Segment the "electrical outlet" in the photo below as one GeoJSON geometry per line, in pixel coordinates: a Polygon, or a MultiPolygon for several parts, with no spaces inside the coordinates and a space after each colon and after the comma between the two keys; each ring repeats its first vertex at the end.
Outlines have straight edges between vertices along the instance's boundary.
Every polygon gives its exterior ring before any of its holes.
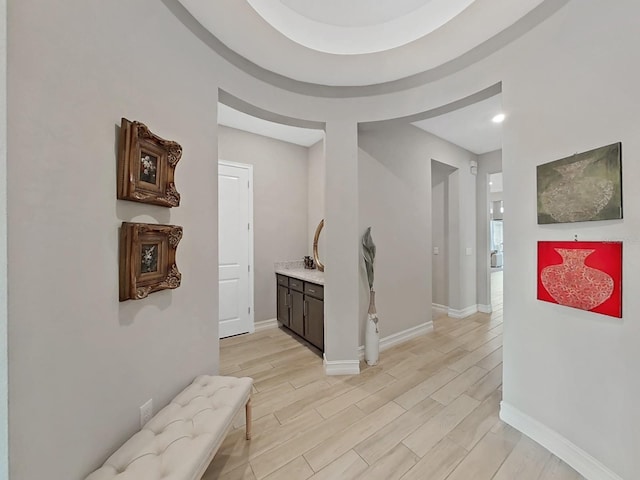
{"type": "Polygon", "coordinates": [[[142,428],[153,416],[153,401],[154,400],[150,399],[140,407],[140,427],[142,428]]]}

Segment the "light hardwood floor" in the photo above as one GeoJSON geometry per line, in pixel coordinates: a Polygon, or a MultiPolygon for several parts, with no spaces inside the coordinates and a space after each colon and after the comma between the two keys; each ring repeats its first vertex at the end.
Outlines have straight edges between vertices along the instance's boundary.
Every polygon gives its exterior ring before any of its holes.
{"type": "Polygon", "coordinates": [[[361,364],[362,372],[357,376],[328,377],[324,375],[321,357],[283,330],[275,329],[221,340],[221,374],[254,377],[253,412],[253,440],[244,440],[243,417],[238,418],[203,479],[225,479],[344,480],[356,478],[390,480],[579,480],[581,476],[545,449],[499,420],[498,416],[502,377],[502,311],[500,298],[496,294],[493,315],[477,314],[460,321],[443,316],[434,320],[434,331],[381,353],[379,365],[371,367],[361,364]]]}

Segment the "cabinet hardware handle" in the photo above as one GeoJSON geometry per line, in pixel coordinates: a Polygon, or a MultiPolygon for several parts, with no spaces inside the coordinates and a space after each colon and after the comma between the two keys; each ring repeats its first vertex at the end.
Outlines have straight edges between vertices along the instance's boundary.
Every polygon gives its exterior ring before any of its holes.
{"type": "Polygon", "coordinates": [[[291,294],[287,294],[286,301],[286,305],[287,307],[291,307],[291,294]]]}
{"type": "Polygon", "coordinates": [[[303,308],[303,314],[306,318],[307,315],[308,309],[308,301],[304,301],[303,308]]]}
{"type": "Polygon", "coordinates": [[[317,292],[313,289],[309,288],[308,291],[312,293],[316,293],[317,292]]]}

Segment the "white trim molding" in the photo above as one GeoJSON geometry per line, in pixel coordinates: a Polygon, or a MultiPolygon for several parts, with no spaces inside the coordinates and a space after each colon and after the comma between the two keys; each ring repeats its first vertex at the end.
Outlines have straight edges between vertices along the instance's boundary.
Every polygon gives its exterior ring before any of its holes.
{"type": "Polygon", "coordinates": [[[273,328],[277,328],[278,325],[276,317],[272,319],[256,322],[254,324],[255,332],[257,332],[273,328]]]}
{"type": "Polygon", "coordinates": [[[478,307],[478,312],[489,314],[492,313],[493,310],[491,305],[486,305],[478,304],[477,309],[478,307]]]}
{"type": "MultiPolygon", "coordinates": [[[[379,351],[383,351],[392,347],[410,340],[416,337],[427,334],[433,330],[433,323],[431,320],[419,325],[388,336],[381,339],[379,343],[379,351]]],[[[364,346],[359,346],[359,357],[362,361],[364,358],[364,346]]]]}
{"type": "Polygon", "coordinates": [[[448,310],[448,316],[452,318],[459,319],[465,318],[469,316],[478,312],[478,305],[472,305],[461,310],[458,310],[450,308],[448,310]]]}
{"type": "Polygon", "coordinates": [[[445,314],[445,315],[448,314],[449,309],[448,306],[434,303],[432,303],[432,309],[437,311],[437,312],[445,314]]]}
{"type": "Polygon", "coordinates": [[[500,411],[500,418],[505,422],[537,442],[573,468],[588,480],[624,480],[599,461],[561,435],[545,425],[525,414],[502,400],[500,411]]]}
{"type": "Polygon", "coordinates": [[[325,369],[325,374],[329,376],[348,375],[358,375],[360,372],[360,360],[327,360],[326,355],[327,354],[323,354],[323,362],[325,369]]]}

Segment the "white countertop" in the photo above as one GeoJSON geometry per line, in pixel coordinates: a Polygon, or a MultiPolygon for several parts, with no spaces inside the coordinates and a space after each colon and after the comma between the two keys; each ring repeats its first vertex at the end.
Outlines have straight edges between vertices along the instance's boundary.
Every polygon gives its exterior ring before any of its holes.
{"type": "Polygon", "coordinates": [[[324,286],[324,273],[316,269],[304,269],[302,262],[279,262],[275,264],[275,273],[324,286]]]}

